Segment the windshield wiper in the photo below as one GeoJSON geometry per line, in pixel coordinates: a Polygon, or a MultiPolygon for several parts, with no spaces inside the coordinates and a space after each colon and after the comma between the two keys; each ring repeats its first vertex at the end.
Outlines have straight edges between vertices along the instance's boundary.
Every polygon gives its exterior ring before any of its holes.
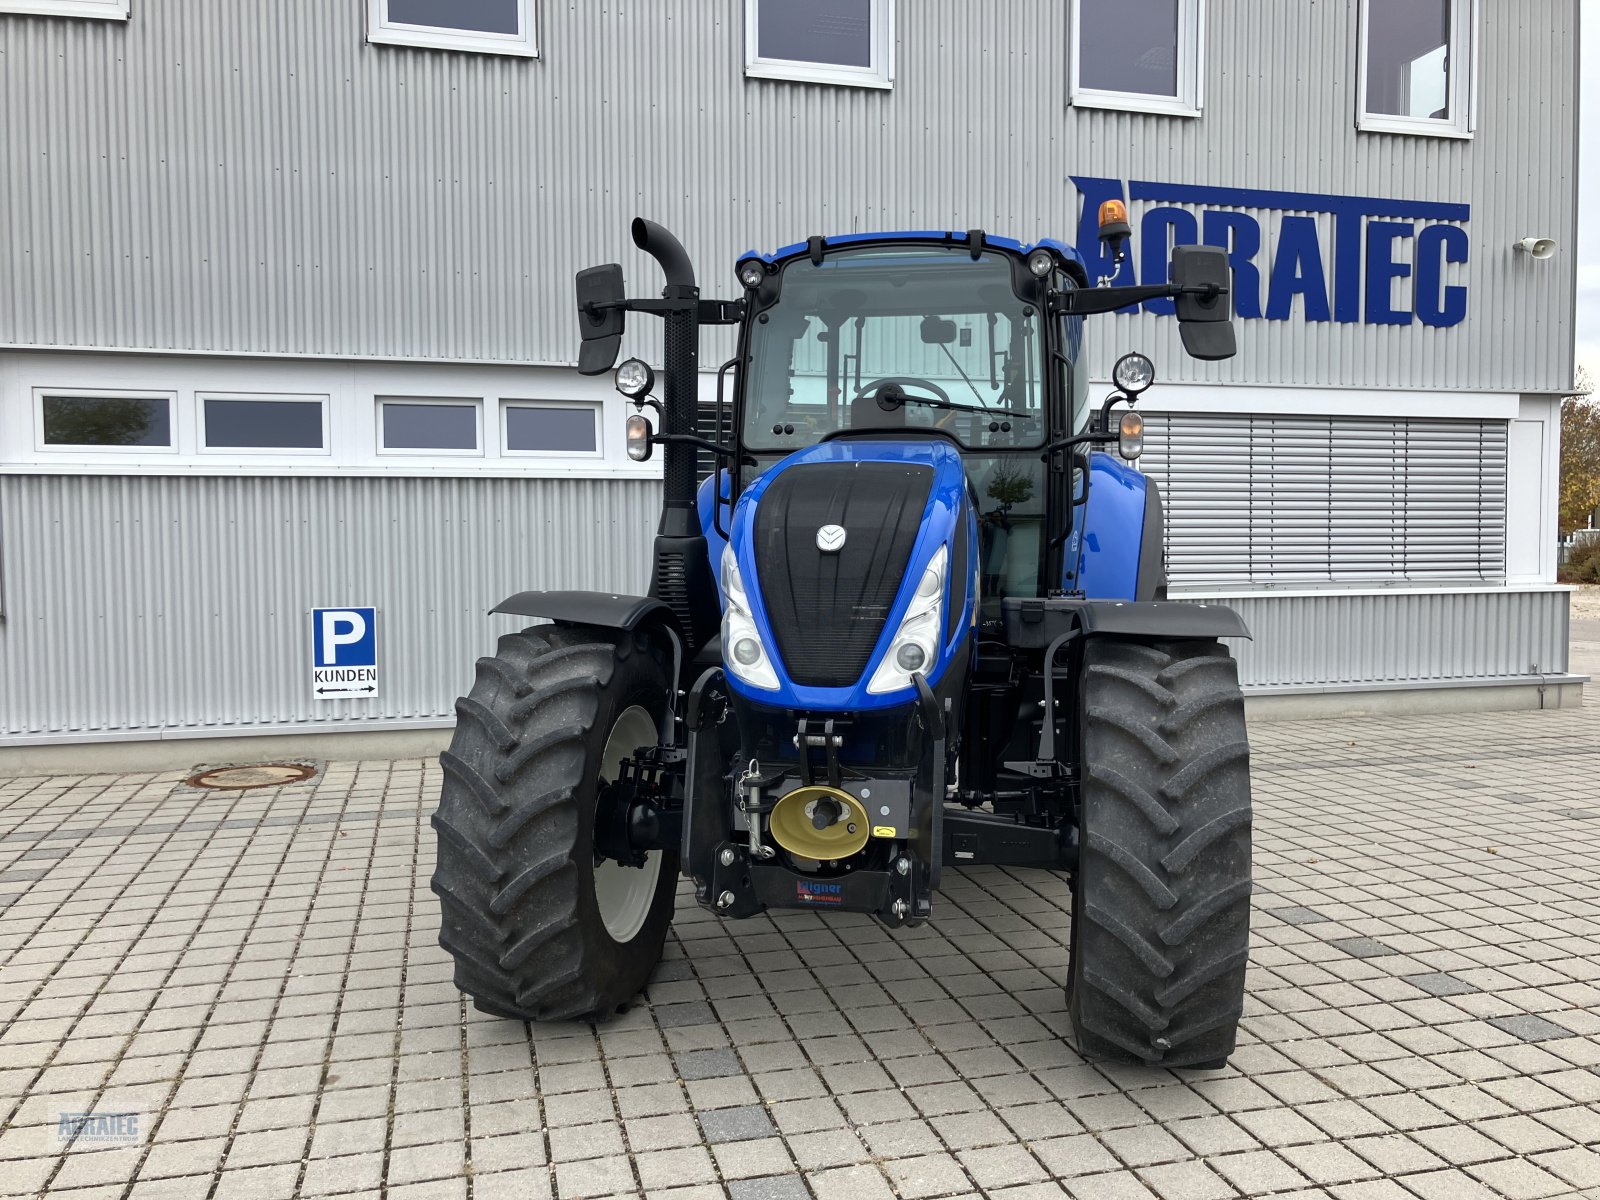
{"type": "Polygon", "coordinates": [[[902,403],[914,403],[935,408],[979,413],[1009,419],[1034,419],[1035,414],[1024,411],[992,408],[981,405],[975,405],[916,395],[901,391],[887,397],[902,403]]]}
{"type": "Polygon", "coordinates": [[[964,370],[945,344],[941,342],[940,347],[946,357],[964,381],[980,405],[983,403],[983,398],[971,379],[964,370]]]}

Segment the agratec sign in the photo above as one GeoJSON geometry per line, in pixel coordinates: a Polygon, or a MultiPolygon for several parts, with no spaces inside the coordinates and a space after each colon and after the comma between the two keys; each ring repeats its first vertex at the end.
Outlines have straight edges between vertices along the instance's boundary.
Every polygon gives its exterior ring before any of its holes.
{"type": "MultiPolygon", "coordinates": [[[[1128,181],[1093,177],[1071,176],[1082,198],[1077,244],[1094,278],[1112,272],[1112,262],[1099,251],[1097,216],[1101,203],[1110,198],[1144,203],[1139,230],[1111,284],[1165,283],[1172,245],[1201,243],[1227,248],[1234,276],[1235,312],[1240,319],[1290,320],[1297,296],[1306,321],[1447,327],[1459,324],[1467,313],[1467,288],[1456,281],[1468,258],[1470,205],[1340,195],[1128,181]]],[[[1171,315],[1174,301],[1158,298],[1142,305],[1146,312],[1171,315]]]]}

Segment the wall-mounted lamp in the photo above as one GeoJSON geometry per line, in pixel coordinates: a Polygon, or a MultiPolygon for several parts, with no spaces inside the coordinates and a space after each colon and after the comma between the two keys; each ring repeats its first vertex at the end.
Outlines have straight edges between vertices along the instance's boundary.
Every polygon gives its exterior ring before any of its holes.
{"type": "Polygon", "coordinates": [[[1533,260],[1544,260],[1552,257],[1558,246],[1554,239],[1547,238],[1525,237],[1513,243],[1513,251],[1527,253],[1533,260]]]}

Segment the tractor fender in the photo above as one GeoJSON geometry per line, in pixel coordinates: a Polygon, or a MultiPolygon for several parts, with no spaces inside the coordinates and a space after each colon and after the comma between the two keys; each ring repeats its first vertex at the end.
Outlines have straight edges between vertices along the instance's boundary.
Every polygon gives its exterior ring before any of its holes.
{"type": "Polygon", "coordinates": [[[631,631],[643,625],[664,622],[676,633],[677,623],[671,608],[660,599],[621,594],[575,590],[522,591],[500,602],[489,612],[548,619],[554,621],[631,631]]]}
{"type": "Polygon", "coordinates": [[[1106,636],[1139,639],[1252,638],[1239,613],[1224,605],[1181,601],[1088,600],[1075,598],[1007,598],[1001,604],[1007,643],[1019,649],[1043,649],[1063,636],[1106,636]]]}
{"type": "Polygon", "coordinates": [[[1177,601],[1087,601],[1079,612],[1078,624],[1083,636],[1107,635],[1157,638],[1161,639],[1251,637],[1248,627],[1236,611],[1224,605],[1177,601]]]}
{"type": "MultiPolygon", "coordinates": [[[[505,614],[546,619],[560,623],[631,631],[642,628],[647,634],[664,639],[663,644],[671,653],[673,679],[681,681],[684,664],[684,641],[676,616],[666,603],[653,597],[575,590],[532,590],[518,593],[502,601],[489,611],[493,614],[505,614]]],[[[671,744],[670,725],[664,725],[663,742],[671,744]]],[[[672,721],[674,705],[669,702],[667,721],[672,721]]]]}

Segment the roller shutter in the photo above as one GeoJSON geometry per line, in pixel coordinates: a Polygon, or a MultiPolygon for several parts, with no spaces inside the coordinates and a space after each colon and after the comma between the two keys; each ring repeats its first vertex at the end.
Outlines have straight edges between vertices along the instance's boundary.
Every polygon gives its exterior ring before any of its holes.
{"type": "Polygon", "coordinates": [[[1504,421],[1338,418],[1262,415],[1146,413],[1146,452],[1138,465],[1159,482],[1165,495],[1168,569],[1174,587],[1394,582],[1500,581],[1504,579],[1507,428],[1504,421]]]}

